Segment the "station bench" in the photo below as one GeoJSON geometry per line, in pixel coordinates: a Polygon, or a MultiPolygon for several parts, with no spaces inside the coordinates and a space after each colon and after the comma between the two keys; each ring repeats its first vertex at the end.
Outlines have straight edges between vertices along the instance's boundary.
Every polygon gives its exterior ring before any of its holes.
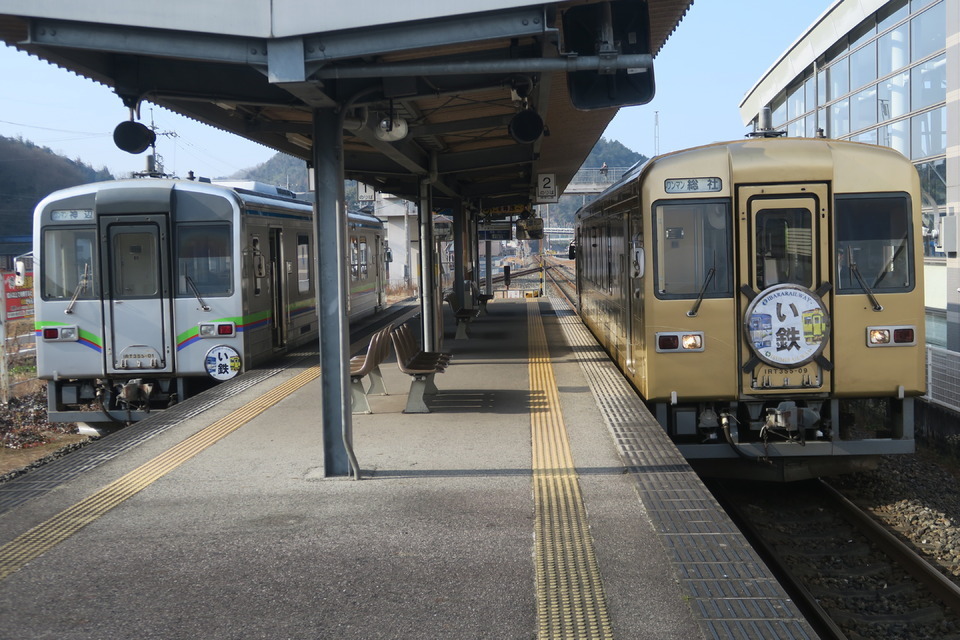
{"type": "Polygon", "coordinates": [[[393,343],[399,369],[412,377],[408,400],[404,413],[429,413],[430,411],[424,400],[424,395],[435,395],[438,391],[434,381],[434,376],[438,373],[442,373],[448,365],[451,357],[450,353],[438,352],[427,352],[420,349],[417,341],[412,331],[406,323],[389,333],[393,343]]]}
{"type": "Polygon", "coordinates": [[[450,292],[445,295],[444,299],[449,303],[456,320],[456,332],[455,339],[464,339],[468,338],[467,327],[472,320],[480,315],[481,311],[481,307],[467,308],[462,306],[457,296],[454,292],[450,292]]]}
{"type": "Polygon", "coordinates": [[[351,358],[350,362],[351,396],[352,413],[360,413],[367,414],[372,413],[367,396],[372,395],[387,395],[386,389],[379,366],[388,355],[390,344],[388,337],[393,327],[393,323],[389,323],[372,335],[365,354],[351,358]],[[370,380],[370,387],[364,391],[362,380],[368,376],[370,380]]]}

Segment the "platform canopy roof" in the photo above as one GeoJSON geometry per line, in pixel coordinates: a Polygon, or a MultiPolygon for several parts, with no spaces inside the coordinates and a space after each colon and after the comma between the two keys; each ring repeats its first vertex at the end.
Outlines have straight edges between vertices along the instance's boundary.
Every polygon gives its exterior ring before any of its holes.
{"type": "Polygon", "coordinates": [[[438,198],[462,199],[487,209],[535,203],[543,176],[553,176],[560,191],[568,183],[621,105],[649,101],[653,72],[650,63],[694,0],[638,0],[535,2],[520,0],[445,0],[332,2],[321,0],[225,0],[185,1],[99,0],[93,3],[70,0],[0,0],[0,40],[114,89],[128,107],[148,101],[302,159],[311,160],[314,109],[336,109],[344,119],[344,165],[347,178],[360,180],[382,191],[415,200],[422,179],[432,180],[438,198]]]}

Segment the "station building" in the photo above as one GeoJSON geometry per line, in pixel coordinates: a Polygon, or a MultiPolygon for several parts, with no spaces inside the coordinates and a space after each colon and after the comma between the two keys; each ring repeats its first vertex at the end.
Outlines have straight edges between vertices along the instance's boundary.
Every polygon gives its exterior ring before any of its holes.
{"type": "Polygon", "coordinates": [[[936,241],[926,244],[927,324],[928,343],[960,352],[960,309],[957,302],[960,274],[957,215],[960,211],[960,44],[960,0],[837,0],[796,40],[747,93],[739,107],[744,124],[760,129],[762,113],[769,108],[773,128],[797,137],[824,137],[878,144],[895,148],[914,162],[920,175],[925,236],[936,241]]]}

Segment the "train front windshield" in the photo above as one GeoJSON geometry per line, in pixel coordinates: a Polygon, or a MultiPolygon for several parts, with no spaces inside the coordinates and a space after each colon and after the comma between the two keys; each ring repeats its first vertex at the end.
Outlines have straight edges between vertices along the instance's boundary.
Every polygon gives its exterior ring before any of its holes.
{"type": "Polygon", "coordinates": [[[837,196],[835,210],[837,289],[840,294],[864,293],[864,287],[874,292],[903,292],[913,290],[915,283],[914,271],[913,242],[910,232],[910,218],[911,204],[907,195],[873,196],[837,196]]]}
{"type": "Polygon", "coordinates": [[[96,280],[96,241],[97,235],[94,227],[80,229],[72,228],[46,229],[43,234],[41,297],[46,300],[69,299],[76,295],[77,299],[94,299],[99,296],[96,280]]]}
{"type": "Polygon", "coordinates": [[[702,293],[705,298],[728,297],[733,296],[733,286],[731,218],[728,201],[693,200],[658,203],[655,207],[657,296],[664,299],[695,298],[702,293]]]}

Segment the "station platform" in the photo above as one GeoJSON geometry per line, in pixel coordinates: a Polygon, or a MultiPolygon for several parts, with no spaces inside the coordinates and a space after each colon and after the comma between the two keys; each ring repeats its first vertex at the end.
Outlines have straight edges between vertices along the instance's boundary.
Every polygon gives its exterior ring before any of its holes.
{"type": "Polygon", "coordinates": [[[354,449],[362,471],[361,480],[323,479],[317,356],[306,357],[285,368],[247,375],[225,385],[215,400],[199,396],[0,486],[0,638],[349,638],[485,638],[529,640],[533,638],[816,638],[813,631],[766,566],[687,465],[584,327],[559,301],[540,299],[490,301],[487,314],[473,322],[467,339],[457,340],[448,310],[444,350],[454,354],[450,367],[435,380],[440,393],[427,399],[430,414],[403,414],[410,378],[389,361],[382,367],[389,396],[370,396],[371,414],[353,415],[354,449]]]}

